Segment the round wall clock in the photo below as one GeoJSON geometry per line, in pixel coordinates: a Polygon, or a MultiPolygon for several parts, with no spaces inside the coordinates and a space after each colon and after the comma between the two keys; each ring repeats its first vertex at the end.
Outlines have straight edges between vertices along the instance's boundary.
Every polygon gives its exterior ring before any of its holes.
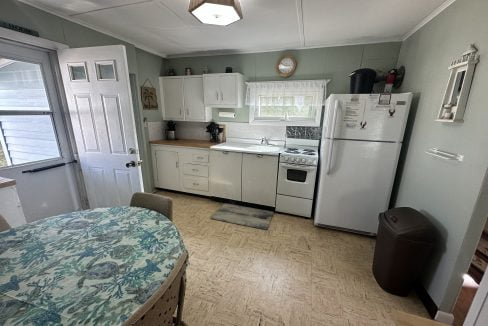
{"type": "Polygon", "coordinates": [[[276,66],[276,70],[280,76],[286,78],[292,76],[295,71],[297,66],[297,62],[294,57],[290,56],[283,56],[278,62],[276,66]]]}

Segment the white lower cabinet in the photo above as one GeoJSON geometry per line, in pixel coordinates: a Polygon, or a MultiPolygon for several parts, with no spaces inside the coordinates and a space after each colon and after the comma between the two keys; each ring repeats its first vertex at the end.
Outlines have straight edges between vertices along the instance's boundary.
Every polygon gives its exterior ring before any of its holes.
{"type": "Polygon", "coordinates": [[[155,187],[160,188],[209,196],[209,150],[165,145],[152,145],[153,165],[155,187]]]}
{"type": "Polygon", "coordinates": [[[12,228],[26,224],[26,219],[24,215],[22,207],[17,191],[16,186],[12,185],[13,186],[0,187],[0,203],[3,203],[0,207],[0,214],[12,228]]]}
{"type": "Polygon", "coordinates": [[[161,188],[172,190],[180,190],[179,163],[178,152],[174,150],[163,149],[153,148],[153,158],[155,186],[161,188]]]}
{"type": "Polygon", "coordinates": [[[242,201],[245,202],[268,206],[275,207],[278,166],[278,156],[269,156],[258,154],[243,154],[242,167],[242,201]]]}
{"type": "Polygon", "coordinates": [[[241,190],[241,182],[242,160],[243,154],[241,153],[221,151],[212,150],[210,153],[210,178],[211,182],[210,187],[211,196],[239,201],[242,201],[241,190]]]}
{"type": "Polygon", "coordinates": [[[203,195],[273,207],[276,203],[276,192],[278,168],[278,156],[274,156],[223,151],[181,147],[168,145],[152,145],[154,177],[155,186],[159,188],[203,195]]]}

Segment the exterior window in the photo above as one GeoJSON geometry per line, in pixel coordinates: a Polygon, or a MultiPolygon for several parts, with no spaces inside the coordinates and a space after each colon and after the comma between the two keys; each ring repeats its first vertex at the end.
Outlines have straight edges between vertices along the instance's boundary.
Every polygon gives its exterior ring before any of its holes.
{"type": "Polygon", "coordinates": [[[60,152],[53,122],[53,115],[48,98],[40,65],[26,62],[0,58],[0,168],[59,158],[60,152]]]}
{"type": "Polygon", "coordinates": [[[259,82],[247,84],[246,104],[249,105],[250,113],[250,123],[261,124],[305,125],[316,126],[320,125],[321,114],[325,96],[327,80],[318,80],[316,81],[297,81],[275,82],[259,82]]]}

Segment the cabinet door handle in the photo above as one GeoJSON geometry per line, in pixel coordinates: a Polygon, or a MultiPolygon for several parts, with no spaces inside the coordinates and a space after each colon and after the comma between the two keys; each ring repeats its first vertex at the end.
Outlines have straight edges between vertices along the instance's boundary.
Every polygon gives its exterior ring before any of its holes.
{"type": "Polygon", "coordinates": [[[221,95],[221,101],[225,100],[224,99],[222,90],[220,93],[221,95]]]}
{"type": "Polygon", "coordinates": [[[225,155],[226,155],[230,152],[226,151],[221,152],[225,155]]]}
{"type": "Polygon", "coordinates": [[[196,169],[192,169],[193,172],[198,172],[200,170],[196,169]]]}
{"type": "Polygon", "coordinates": [[[257,154],[257,155],[258,158],[262,158],[263,156],[263,154],[257,154]]]}
{"type": "Polygon", "coordinates": [[[216,99],[218,102],[219,98],[219,94],[217,90],[216,92],[216,99]]]}
{"type": "Polygon", "coordinates": [[[176,168],[179,168],[179,163],[180,162],[176,161],[176,168]]]}
{"type": "Polygon", "coordinates": [[[196,186],[200,185],[198,184],[200,183],[195,183],[194,181],[193,185],[196,186]]]}

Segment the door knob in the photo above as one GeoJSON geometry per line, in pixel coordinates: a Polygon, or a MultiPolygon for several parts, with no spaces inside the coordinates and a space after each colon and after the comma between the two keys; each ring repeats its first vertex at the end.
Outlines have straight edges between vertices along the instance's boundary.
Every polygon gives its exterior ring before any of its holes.
{"type": "Polygon", "coordinates": [[[127,163],[126,162],[126,167],[128,168],[132,167],[141,166],[143,162],[142,160],[138,160],[140,161],[135,162],[137,161],[131,161],[127,163]]]}

